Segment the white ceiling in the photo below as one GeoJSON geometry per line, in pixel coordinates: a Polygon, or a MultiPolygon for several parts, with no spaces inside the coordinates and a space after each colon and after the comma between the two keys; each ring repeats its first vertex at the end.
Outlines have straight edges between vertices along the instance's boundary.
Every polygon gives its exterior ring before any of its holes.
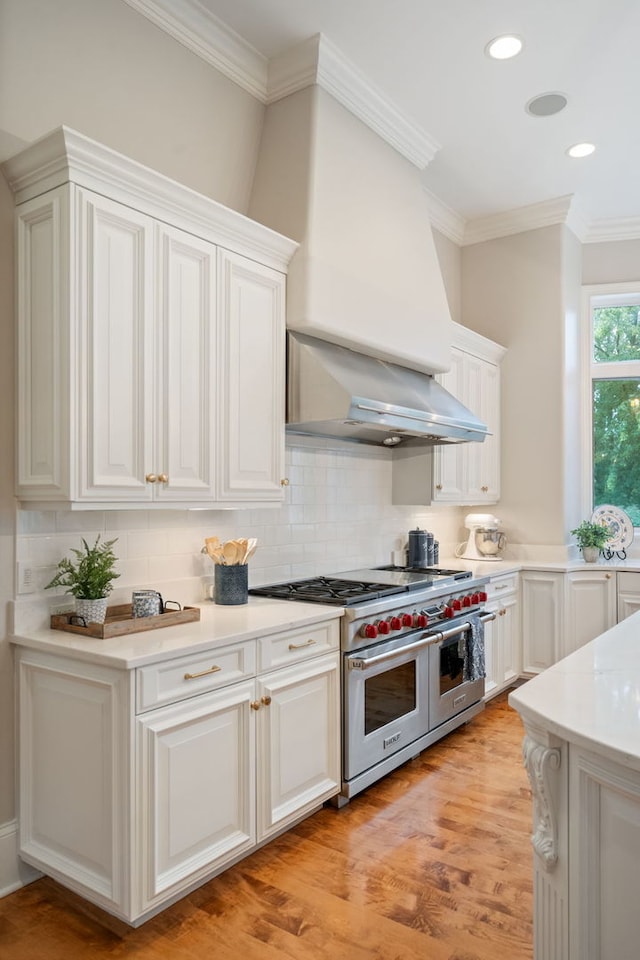
{"type": "Polygon", "coordinates": [[[200,4],[235,31],[268,60],[320,32],[412,123],[440,146],[422,174],[426,187],[463,222],[479,220],[529,205],[573,196],[572,206],[588,226],[640,237],[640,126],[638,122],[638,98],[640,94],[640,0],[199,0],[200,4]],[[524,51],[514,60],[499,62],[488,59],[483,50],[490,39],[508,31],[524,38],[524,51]],[[524,111],[531,97],[550,91],[565,93],[569,105],[555,117],[533,118],[524,111]],[[564,153],[571,144],[585,139],[597,144],[595,155],[574,161],[564,153]]]}

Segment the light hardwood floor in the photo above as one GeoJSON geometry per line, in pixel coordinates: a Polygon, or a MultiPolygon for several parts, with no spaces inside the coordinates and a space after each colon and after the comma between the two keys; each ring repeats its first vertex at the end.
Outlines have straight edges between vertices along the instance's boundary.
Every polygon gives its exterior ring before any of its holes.
{"type": "Polygon", "coordinates": [[[529,840],[531,817],[530,792],[520,753],[523,727],[501,694],[483,713],[357,797],[341,810],[326,808],[135,930],[112,924],[110,929],[55,883],[45,877],[0,901],[0,957],[4,960],[66,960],[116,958],[132,960],[347,960],[532,960],[532,854],[529,840]]]}

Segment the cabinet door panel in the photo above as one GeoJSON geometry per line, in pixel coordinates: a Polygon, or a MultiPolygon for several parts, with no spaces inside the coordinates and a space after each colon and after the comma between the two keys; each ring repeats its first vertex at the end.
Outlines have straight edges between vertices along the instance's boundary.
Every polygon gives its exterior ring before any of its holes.
{"type": "Polygon", "coordinates": [[[128,910],[127,882],[128,738],[123,719],[127,701],[127,679],[121,671],[93,668],[91,676],[77,676],[65,669],[65,665],[30,663],[25,655],[19,663],[20,699],[20,852],[27,860],[53,876],[66,879],[102,906],[121,915],[128,910]]]}
{"type": "Polygon", "coordinates": [[[70,309],[68,248],[70,191],[68,185],[20,206],[17,223],[18,277],[17,287],[18,423],[17,437],[19,494],[50,496],[68,495],[69,430],[68,426],[69,394],[68,390],[70,309]]]}
{"type": "Polygon", "coordinates": [[[255,727],[250,706],[254,690],[254,681],[247,681],[214,693],[197,697],[185,703],[151,712],[138,720],[138,738],[141,761],[141,773],[139,818],[143,826],[141,864],[147,867],[143,907],[149,907],[155,898],[187,878],[211,872],[255,843],[254,773],[255,727]]]}
{"type": "Polygon", "coordinates": [[[240,256],[221,250],[219,254],[219,349],[220,391],[218,435],[219,439],[219,499],[224,501],[281,500],[284,456],[284,326],[285,279],[283,275],[240,256]]]}
{"type": "MultiPolygon", "coordinates": [[[[466,468],[464,454],[465,443],[434,446],[433,459],[434,478],[433,483],[433,500],[439,502],[462,503],[466,502],[466,468]]],[[[453,347],[451,362],[451,369],[436,379],[454,396],[460,398],[464,397],[464,355],[453,347]]]]}
{"type": "Polygon", "coordinates": [[[151,386],[153,232],[152,221],[138,212],[102,197],[81,191],[80,276],[84,290],[81,299],[80,354],[81,362],[78,404],[81,442],[80,457],[81,495],[84,499],[149,500],[154,488],[145,482],[145,473],[151,469],[152,419],[153,396],[151,386]]]}
{"type": "Polygon", "coordinates": [[[616,608],[615,577],[609,572],[598,570],[591,571],[576,571],[568,573],[566,578],[567,596],[567,621],[565,628],[561,653],[564,657],[608,630],[616,621],[616,608]]]}
{"type": "Polygon", "coordinates": [[[301,815],[305,810],[336,794],[340,786],[339,695],[339,659],[337,655],[329,655],[307,664],[284,669],[262,678],[258,685],[258,696],[270,698],[270,703],[259,710],[258,768],[259,772],[258,838],[270,835],[301,815]]]}
{"type": "Polygon", "coordinates": [[[167,484],[157,483],[156,492],[159,500],[214,499],[214,486],[212,449],[215,435],[213,415],[216,392],[214,357],[216,331],[215,298],[216,246],[180,231],[163,227],[159,231],[160,264],[159,325],[157,357],[159,410],[157,462],[153,463],[153,472],[168,476],[167,484]]]}
{"type": "Polygon", "coordinates": [[[523,671],[527,673],[538,673],[555,663],[560,658],[561,636],[561,628],[563,620],[563,574],[524,571],[521,575],[523,671]]]}

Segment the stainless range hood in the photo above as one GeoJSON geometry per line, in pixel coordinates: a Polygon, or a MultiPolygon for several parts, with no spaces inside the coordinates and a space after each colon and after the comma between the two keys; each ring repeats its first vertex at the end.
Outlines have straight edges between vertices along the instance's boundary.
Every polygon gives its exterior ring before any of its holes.
{"type": "Polygon", "coordinates": [[[330,438],[385,446],[439,444],[484,440],[488,433],[487,427],[431,376],[300,333],[288,333],[288,350],[287,433],[330,438]]]}

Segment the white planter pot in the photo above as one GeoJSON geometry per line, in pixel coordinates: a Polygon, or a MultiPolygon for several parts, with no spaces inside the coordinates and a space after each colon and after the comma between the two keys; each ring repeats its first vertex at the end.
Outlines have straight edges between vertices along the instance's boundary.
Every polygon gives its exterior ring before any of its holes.
{"type": "Polygon", "coordinates": [[[582,552],[584,561],[589,563],[593,563],[597,562],[599,555],[599,548],[595,547],[583,547],[582,552]]]}
{"type": "Polygon", "coordinates": [[[108,597],[97,599],[86,599],[76,598],[75,605],[76,616],[83,618],[86,624],[91,622],[96,623],[104,623],[106,616],[108,597]]]}

